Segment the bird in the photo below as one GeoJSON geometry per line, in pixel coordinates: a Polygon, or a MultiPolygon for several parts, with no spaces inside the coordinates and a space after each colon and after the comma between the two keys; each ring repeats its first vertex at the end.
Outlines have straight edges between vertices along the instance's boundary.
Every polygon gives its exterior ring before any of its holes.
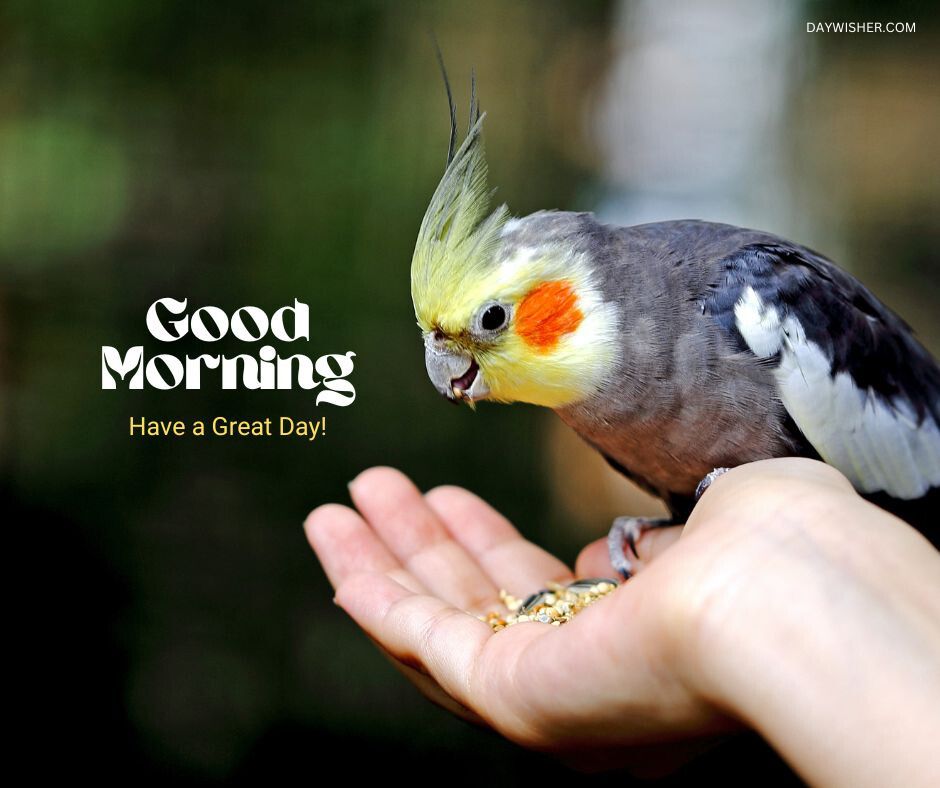
{"type": "Polygon", "coordinates": [[[757,460],[794,456],[823,460],[843,473],[859,493],[912,524],[940,548],[940,367],[906,322],[854,277],[818,252],[767,232],[699,220],[671,220],[633,226],[605,224],[589,213],[546,210],[515,218],[504,204],[492,209],[482,134],[484,120],[472,78],[469,123],[463,142],[457,147],[456,108],[441,60],[450,114],[450,135],[445,170],[420,224],[411,265],[411,293],[430,380],[444,398],[473,407],[480,401],[529,403],[550,408],[616,470],[665,502],[668,518],[617,517],[610,529],[608,543],[612,566],[626,579],[638,569],[636,542],[648,529],[684,523],[707,486],[725,470],[757,460]]]}

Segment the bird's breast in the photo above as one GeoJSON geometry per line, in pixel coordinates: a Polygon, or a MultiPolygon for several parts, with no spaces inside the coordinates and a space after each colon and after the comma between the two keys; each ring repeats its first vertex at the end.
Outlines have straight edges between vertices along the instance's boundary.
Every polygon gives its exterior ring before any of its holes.
{"type": "Polygon", "coordinates": [[[713,357],[708,369],[696,368],[692,362],[677,369],[673,378],[629,382],[643,394],[626,400],[611,390],[591,400],[555,412],[584,439],[660,495],[692,496],[699,481],[715,467],[731,467],[753,461],[799,454],[784,408],[775,392],[766,369],[739,355],[730,355],[719,361],[713,357]]]}

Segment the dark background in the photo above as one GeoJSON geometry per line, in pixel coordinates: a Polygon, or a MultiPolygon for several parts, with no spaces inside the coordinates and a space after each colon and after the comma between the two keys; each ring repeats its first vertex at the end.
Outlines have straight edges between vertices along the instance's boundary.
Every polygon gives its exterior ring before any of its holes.
{"type": "MultiPolygon", "coordinates": [[[[473,65],[487,121],[491,181],[517,216],[545,207],[592,210],[619,221],[687,215],[757,225],[834,255],[908,318],[934,350],[940,337],[936,304],[940,282],[938,40],[935,4],[720,2],[697,4],[639,2],[164,2],[23,0],[0,3],[0,466],[12,584],[8,633],[21,664],[9,673],[12,694],[24,696],[12,723],[40,749],[30,761],[34,775],[116,775],[160,782],[259,782],[291,775],[315,781],[328,765],[347,777],[422,777],[456,783],[572,778],[562,768],[458,722],[420,699],[338,609],[300,530],[305,513],[321,502],[347,499],[345,484],[366,466],[385,463],[404,469],[422,486],[462,483],[490,500],[534,539],[572,560],[581,544],[602,534],[630,494],[535,408],[483,406],[476,412],[444,406],[427,381],[410,302],[408,271],[417,226],[443,167],[448,119],[428,31],[436,31],[462,110],[473,65]],[[319,407],[306,391],[224,391],[208,373],[200,391],[101,391],[100,347],[144,345],[147,354],[209,352],[197,342],[161,347],[144,328],[146,308],[164,295],[232,310],[247,303],[272,311],[299,298],[311,306],[312,342],[277,349],[310,354],[357,352],[357,401],[350,408],[319,407]],[[329,419],[328,436],[313,443],[290,438],[129,438],[128,419],[259,418],[282,415],[329,419]],[[916,21],[916,34],[807,35],[806,20],[916,21]],[[741,95],[719,77],[752,68],[758,82],[741,95]],[[709,84],[693,84],[701,73],[720,75],[709,84]],[[763,44],[738,47],[744,32],[763,44]]],[[[772,754],[739,740],[682,774],[701,777],[785,776],[772,754]]],[[[240,342],[222,341],[211,352],[253,352],[240,342]]]]}

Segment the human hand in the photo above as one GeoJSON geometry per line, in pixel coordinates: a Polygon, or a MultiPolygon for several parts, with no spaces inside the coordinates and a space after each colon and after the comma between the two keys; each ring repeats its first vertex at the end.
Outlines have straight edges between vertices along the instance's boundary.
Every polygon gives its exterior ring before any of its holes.
{"type": "MultiPolygon", "coordinates": [[[[911,659],[924,670],[917,693],[897,681],[883,688],[895,701],[903,694],[924,717],[923,691],[938,692],[937,665],[906,641],[902,655],[885,648],[879,629],[911,628],[940,655],[940,606],[936,594],[939,558],[913,530],[859,499],[843,477],[827,466],[802,460],[776,460],[734,470],[717,481],[701,501],[679,539],[675,531],[647,534],[638,547],[648,566],[638,576],[561,627],[525,623],[496,633],[473,615],[497,608],[499,588],[521,597],[553,580],[564,582],[574,577],[566,566],[520,536],[505,519],[471,493],[447,486],[423,495],[397,471],[379,468],[362,473],[350,486],[358,513],[335,504],[318,508],[307,520],[308,536],[336,590],[337,601],[429,697],[467,718],[482,721],[521,745],[554,752],[586,768],[632,765],[666,743],[700,740],[745,722],[758,728],[809,778],[843,778],[849,766],[830,757],[813,733],[822,723],[847,734],[833,692],[856,691],[806,663],[829,659],[843,666],[858,657],[859,637],[882,643],[869,650],[882,660],[911,659]],[[834,593],[844,607],[834,630],[829,608],[834,593]],[[913,595],[885,580],[903,576],[918,590],[913,595]]],[[[576,567],[579,577],[610,574],[602,539],[583,552],[576,567]]],[[[913,729],[901,744],[915,747],[926,735],[913,729]]],[[[869,703],[867,714],[886,711],[869,703]]]]}

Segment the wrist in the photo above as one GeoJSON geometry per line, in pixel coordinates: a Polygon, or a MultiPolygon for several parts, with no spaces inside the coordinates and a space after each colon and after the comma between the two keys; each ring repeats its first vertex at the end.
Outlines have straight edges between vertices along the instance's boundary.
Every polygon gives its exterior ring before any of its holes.
{"type": "Polygon", "coordinates": [[[793,505],[778,512],[773,521],[752,523],[747,548],[734,560],[721,562],[721,576],[704,574],[688,605],[681,658],[682,674],[694,693],[760,732],[809,781],[829,784],[849,784],[845,776],[852,775],[856,785],[896,781],[900,770],[908,769],[906,784],[920,784],[935,758],[924,731],[926,723],[937,724],[940,683],[940,608],[935,577],[940,576],[939,555],[907,526],[856,497],[838,495],[811,503],[812,517],[801,501],[799,516],[792,516],[793,505]],[[877,739],[883,773],[872,769],[872,759],[865,754],[877,739]]]}

